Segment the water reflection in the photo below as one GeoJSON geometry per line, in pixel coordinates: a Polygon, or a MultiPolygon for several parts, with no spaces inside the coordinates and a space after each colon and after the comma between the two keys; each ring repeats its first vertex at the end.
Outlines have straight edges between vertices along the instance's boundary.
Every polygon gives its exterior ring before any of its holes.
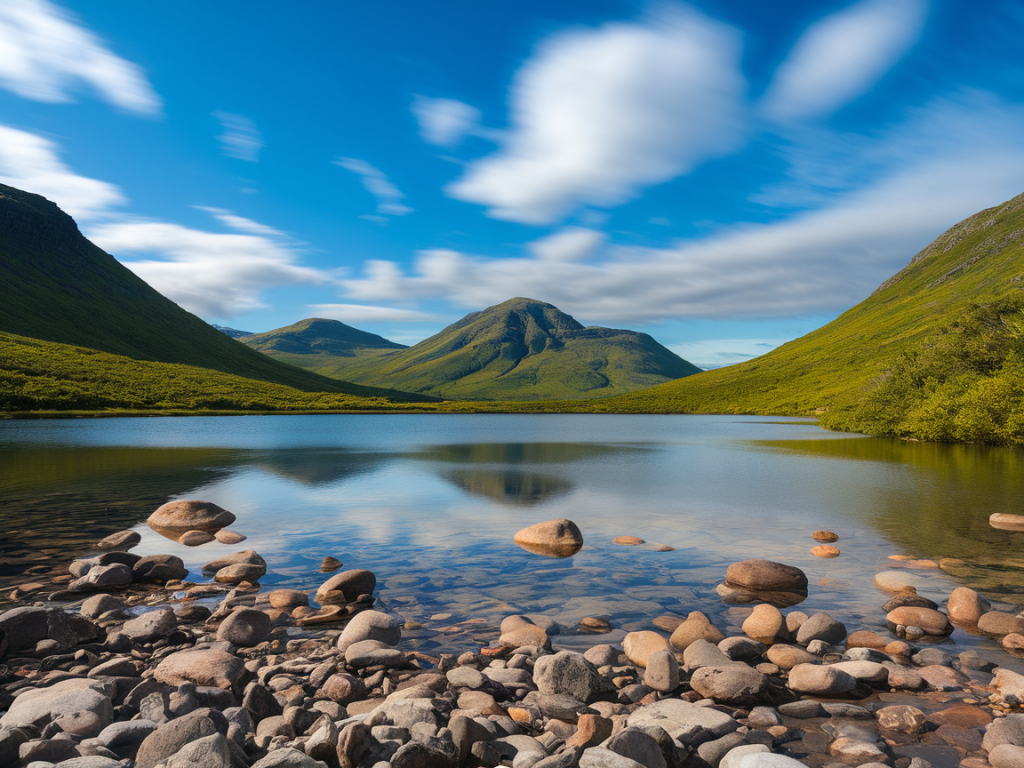
{"type": "Polygon", "coordinates": [[[442,476],[467,493],[491,499],[499,503],[526,506],[532,506],[569,493],[575,485],[563,478],[544,473],[513,470],[458,469],[440,473],[442,476]]]}
{"type": "Polygon", "coordinates": [[[523,443],[514,442],[504,443],[488,443],[445,444],[426,446],[408,455],[412,458],[431,461],[458,463],[515,465],[520,464],[535,464],[546,465],[576,462],[644,449],[637,446],[574,442],[563,442],[523,443]]]}
{"type": "Polygon", "coordinates": [[[260,452],[250,460],[252,466],[306,486],[320,486],[340,483],[350,478],[371,473],[381,467],[384,462],[395,459],[390,455],[379,453],[365,453],[346,450],[291,449],[269,452],[260,452]]]}

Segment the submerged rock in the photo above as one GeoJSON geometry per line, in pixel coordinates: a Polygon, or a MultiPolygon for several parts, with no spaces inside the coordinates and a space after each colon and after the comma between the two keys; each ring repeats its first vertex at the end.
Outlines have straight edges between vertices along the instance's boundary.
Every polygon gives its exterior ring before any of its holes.
{"type": "Polygon", "coordinates": [[[513,537],[516,544],[532,553],[550,557],[562,558],[571,556],[579,552],[583,545],[583,536],[577,525],[569,519],[559,519],[542,522],[518,531],[513,537]]]}
{"type": "Polygon", "coordinates": [[[808,584],[807,578],[803,571],[796,567],[761,559],[752,559],[731,564],[727,569],[726,582],[731,585],[759,591],[806,591],[808,584]]]}

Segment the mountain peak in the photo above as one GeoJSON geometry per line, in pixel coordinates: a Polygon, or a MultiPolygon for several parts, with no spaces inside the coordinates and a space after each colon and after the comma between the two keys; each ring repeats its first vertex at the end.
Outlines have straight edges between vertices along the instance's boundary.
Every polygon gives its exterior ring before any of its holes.
{"type": "Polygon", "coordinates": [[[301,320],[291,325],[263,333],[250,335],[240,340],[247,345],[262,352],[301,355],[326,355],[348,357],[367,351],[381,351],[405,349],[404,345],[393,342],[378,335],[359,330],[336,320],[315,317],[301,320]]]}

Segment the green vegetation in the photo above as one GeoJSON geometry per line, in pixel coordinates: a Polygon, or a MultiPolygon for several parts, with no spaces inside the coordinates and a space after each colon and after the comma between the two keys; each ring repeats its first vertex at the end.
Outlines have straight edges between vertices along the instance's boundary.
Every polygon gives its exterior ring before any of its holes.
{"type": "Polygon", "coordinates": [[[644,412],[736,413],[792,415],[818,414],[826,426],[932,440],[974,440],[1020,443],[1019,409],[1021,385],[1020,356],[1013,349],[1014,310],[1024,287],[1024,198],[1023,194],[1001,206],[982,211],[946,231],[870,297],[827,325],[754,360],[704,373],[596,404],[593,410],[644,412]],[[950,348],[971,338],[955,368],[951,353],[935,345],[936,334],[947,337],[950,348]],[[1005,331],[983,330],[996,315],[1007,323],[1005,331]],[[923,382],[906,387],[898,383],[916,378],[923,382]]]}
{"type": "Polygon", "coordinates": [[[45,198],[0,184],[0,331],[36,339],[85,347],[139,360],[183,364],[292,387],[309,392],[333,392],[353,395],[403,397],[398,393],[354,386],[290,366],[252,350],[177,306],[80,234],[73,219],[45,198]]]}
{"type": "Polygon", "coordinates": [[[127,409],[134,411],[324,411],[389,410],[409,407],[390,398],[358,396],[333,392],[305,392],[288,386],[251,379],[193,366],[143,361],[86,348],[38,340],[0,332],[0,412],[54,411],[58,412],[127,409]]]}
{"type": "Polygon", "coordinates": [[[310,318],[276,330],[239,337],[244,344],[263,353],[309,356],[316,355],[328,357],[351,357],[361,354],[403,349],[407,347],[379,336],[352,327],[338,321],[319,318],[310,318]]]}
{"type": "MultiPolygon", "coordinates": [[[[288,328],[261,336],[276,335],[272,346],[248,336],[244,341],[293,364],[350,381],[430,394],[450,399],[486,401],[524,401],[608,397],[697,373],[698,369],[643,333],[594,327],[587,328],[549,304],[528,299],[516,298],[466,317],[416,346],[387,352],[380,342],[400,346],[367,333],[359,348],[324,342],[318,346],[330,354],[299,352],[312,347],[305,338],[315,326],[309,326],[299,333],[287,334],[288,328]]],[[[329,321],[306,320],[290,328],[329,321]]],[[[348,325],[344,342],[351,345],[348,325]]]]}

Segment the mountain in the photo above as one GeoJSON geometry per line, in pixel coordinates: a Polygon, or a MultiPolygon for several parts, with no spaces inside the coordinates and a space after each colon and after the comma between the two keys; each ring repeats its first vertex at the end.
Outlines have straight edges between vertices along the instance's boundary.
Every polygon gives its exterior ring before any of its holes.
{"type": "Polygon", "coordinates": [[[794,415],[819,414],[826,426],[929,439],[1011,441],[1015,438],[986,437],[964,425],[962,430],[939,428],[937,420],[969,422],[976,427],[991,419],[1024,436],[1024,412],[1017,392],[1024,386],[1024,377],[1013,369],[1024,357],[1024,194],[1003,204],[983,211],[953,226],[910,260],[908,266],[880,286],[871,296],[828,324],[761,357],[600,403],[603,410],[646,412],[753,413],[794,415]],[[904,419],[903,408],[918,409],[921,427],[898,426],[904,419]],[[891,390],[901,381],[904,391],[899,396],[891,390]],[[891,396],[888,405],[879,401],[888,391],[891,396]],[[1017,427],[1005,426],[1016,417],[1017,427]]]}
{"type": "Polygon", "coordinates": [[[373,353],[407,348],[406,346],[388,340],[380,336],[356,329],[339,321],[317,318],[310,318],[282,328],[262,333],[248,335],[242,339],[246,345],[268,354],[318,355],[352,357],[368,352],[373,353]]]}
{"type": "Polygon", "coordinates": [[[235,341],[165,298],[123,265],[82,236],[72,218],[43,197],[0,184],[0,331],[28,338],[84,347],[138,360],[197,366],[251,379],[280,384],[309,392],[331,392],[373,397],[409,398],[399,393],[384,391],[323,377],[267,357],[235,341]]]}
{"type": "MultiPolygon", "coordinates": [[[[368,347],[351,351],[350,356],[291,353],[284,359],[346,380],[463,400],[532,400],[606,397],[647,387],[700,371],[643,333],[584,326],[552,305],[525,298],[517,298],[472,314],[413,347],[389,351],[368,347]]],[[[289,336],[289,349],[301,349],[306,342],[289,336]]],[[[347,349],[344,345],[332,347],[325,341],[319,349],[347,349]]],[[[283,356],[280,346],[267,353],[283,356]]],[[[386,340],[364,334],[378,344],[386,340]]]]}
{"type": "Polygon", "coordinates": [[[212,327],[230,337],[236,339],[252,335],[252,332],[244,331],[211,323],[211,327],[212,327]]]}

